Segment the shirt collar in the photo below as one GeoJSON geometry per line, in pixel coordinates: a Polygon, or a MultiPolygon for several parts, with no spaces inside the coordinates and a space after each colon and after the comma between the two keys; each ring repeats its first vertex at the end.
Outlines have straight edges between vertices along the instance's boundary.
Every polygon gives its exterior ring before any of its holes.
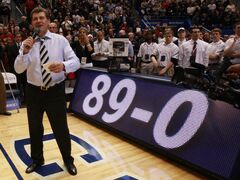
{"type": "MultiPolygon", "coordinates": [[[[52,33],[48,30],[44,37],[44,39],[52,39],[52,34],[54,33],[52,33]]],[[[40,39],[39,35],[37,39],[39,40],[40,39]]]]}
{"type": "Polygon", "coordinates": [[[198,42],[196,43],[198,44],[200,40],[198,38],[197,41],[192,40],[191,38],[192,44],[194,44],[194,42],[198,42]]]}

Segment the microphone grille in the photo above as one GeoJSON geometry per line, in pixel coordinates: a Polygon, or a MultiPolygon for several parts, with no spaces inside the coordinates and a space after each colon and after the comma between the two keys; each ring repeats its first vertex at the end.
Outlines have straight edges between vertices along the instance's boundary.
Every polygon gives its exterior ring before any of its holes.
{"type": "Polygon", "coordinates": [[[38,34],[39,34],[40,30],[39,28],[34,28],[33,33],[33,39],[35,39],[38,34]]]}

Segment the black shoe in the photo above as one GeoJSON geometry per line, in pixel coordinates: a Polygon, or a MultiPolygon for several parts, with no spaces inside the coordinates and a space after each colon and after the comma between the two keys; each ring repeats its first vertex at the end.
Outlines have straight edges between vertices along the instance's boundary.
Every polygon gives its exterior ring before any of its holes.
{"type": "Polygon", "coordinates": [[[28,166],[25,172],[28,174],[31,173],[36,170],[36,169],[44,164],[44,162],[38,163],[34,162],[28,166]]]}
{"type": "Polygon", "coordinates": [[[75,175],[77,174],[77,170],[74,164],[72,163],[70,164],[65,164],[66,167],[68,172],[70,173],[68,174],[75,175]]]}
{"type": "Polygon", "coordinates": [[[0,114],[8,116],[12,115],[11,114],[11,113],[7,111],[6,111],[2,113],[0,113],[0,114]]]}

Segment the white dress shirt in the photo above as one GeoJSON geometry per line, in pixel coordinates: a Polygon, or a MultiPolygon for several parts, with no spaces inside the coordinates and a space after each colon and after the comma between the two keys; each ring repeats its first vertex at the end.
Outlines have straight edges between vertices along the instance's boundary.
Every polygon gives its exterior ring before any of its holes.
{"type": "MultiPolygon", "coordinates": [[[[240,38],[238,38],[235,43],[233,47],[232,48],[232,52],[235,53],[239,53],[240,51],[240,38]]],[[[228,49],[232,44],[234,40],[235,39],[232,38],[228,39],[225,43],[226,47],[225,45],[225,49],[228,49]]],[[[240,59],[239,57],[238,58],[234,58],[230,61],[234,64],[238,64],[240,63],[240,59]]]]}
{"type": "Polygon", "coordinates": [[[223,57],[224,47],[225,49],[225,43],[221,40],[217,41],[219,42],[214,42],[210,43],[210,46],[208,51],[210,56],[210,54],[217,55],[221,58],[219,60],[209,61],[209,64],[214,63],[219,63],[217,62],[222,61],[223,57]]]}
{"type": "MultiPolygon", "coordinates": [[[[66,38],[62,36],[48,31],[45,36],[45,41],[44,41],[47,51],[48,49],[48,54],[49,58],[48,62],[63,62],[65,69],[66,72],[73,72],[80,68],[80,62],[79,60],[70,46],[70,45],[66,38]]],[[[28,54],[23,55],[23,49],[22,45],[19,51],[19,55],[16,58],[15,62],[14,67],[17,73],[21,73],[27,70],[27,82],[33,85],[38,86],[43,86],[41,67],[40,54],[40,40],[36,40],[32,48],[28,54]]],[[[65,79],[64,71],[63,71],[59,73],[51,73],[52,80],[50,86],[53,86],[61,82],[65,79]]]]}
{"type": "Polygon", "coordinates": [[[94,53],[92,54],[93,60],[100,61],[104,61],[108,59],[109,53],[109,41],[107,41],[103,39],[103,40],[99,42],[98,40],[94,42],[94,53]],[[104,55],[98,56],[95,55],[97,54],[100,53],[104,55]]]}
{"type": "MultiPolygon", "coordinates": [[[[179,48],[179,65],[185,68],[185,67],[189,67],[191,65],[190,62],[190,57],[191,57],[194,44],[194,42],[193,40],[189,40],[189,41],[183,43],[179,48]]],[[[198,39],[196,42],[197,42],[196,49],[196,57],[195,62],[203,65],[207,67],[209,62],[208,53],[209,44],[203,41],[198,39]]]]}

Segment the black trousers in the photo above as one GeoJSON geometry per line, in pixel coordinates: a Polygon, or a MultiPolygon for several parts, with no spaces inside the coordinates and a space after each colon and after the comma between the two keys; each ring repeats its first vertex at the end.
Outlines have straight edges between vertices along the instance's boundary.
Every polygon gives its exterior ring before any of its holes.
{"type": "Polygon", "coordinates": [[[44,132],[43,122],[43,115],[45,111],[47,115],[56,140],[62,156],[63,160],[65,164],[73,163],[73,158],[71,155],[71,143],[69,131],[67,123],[66,110],[65,91],[64,82],[61,83],[49,88],[47,91],[43,91],[38,87],[27,83],[26,91],[27,99],[27,110],[29,130],[30,135],[31,149],[31,157],[34,162],[39,163],[44,161],[43,150],[43,142],[42,140],[44,132]]]}

